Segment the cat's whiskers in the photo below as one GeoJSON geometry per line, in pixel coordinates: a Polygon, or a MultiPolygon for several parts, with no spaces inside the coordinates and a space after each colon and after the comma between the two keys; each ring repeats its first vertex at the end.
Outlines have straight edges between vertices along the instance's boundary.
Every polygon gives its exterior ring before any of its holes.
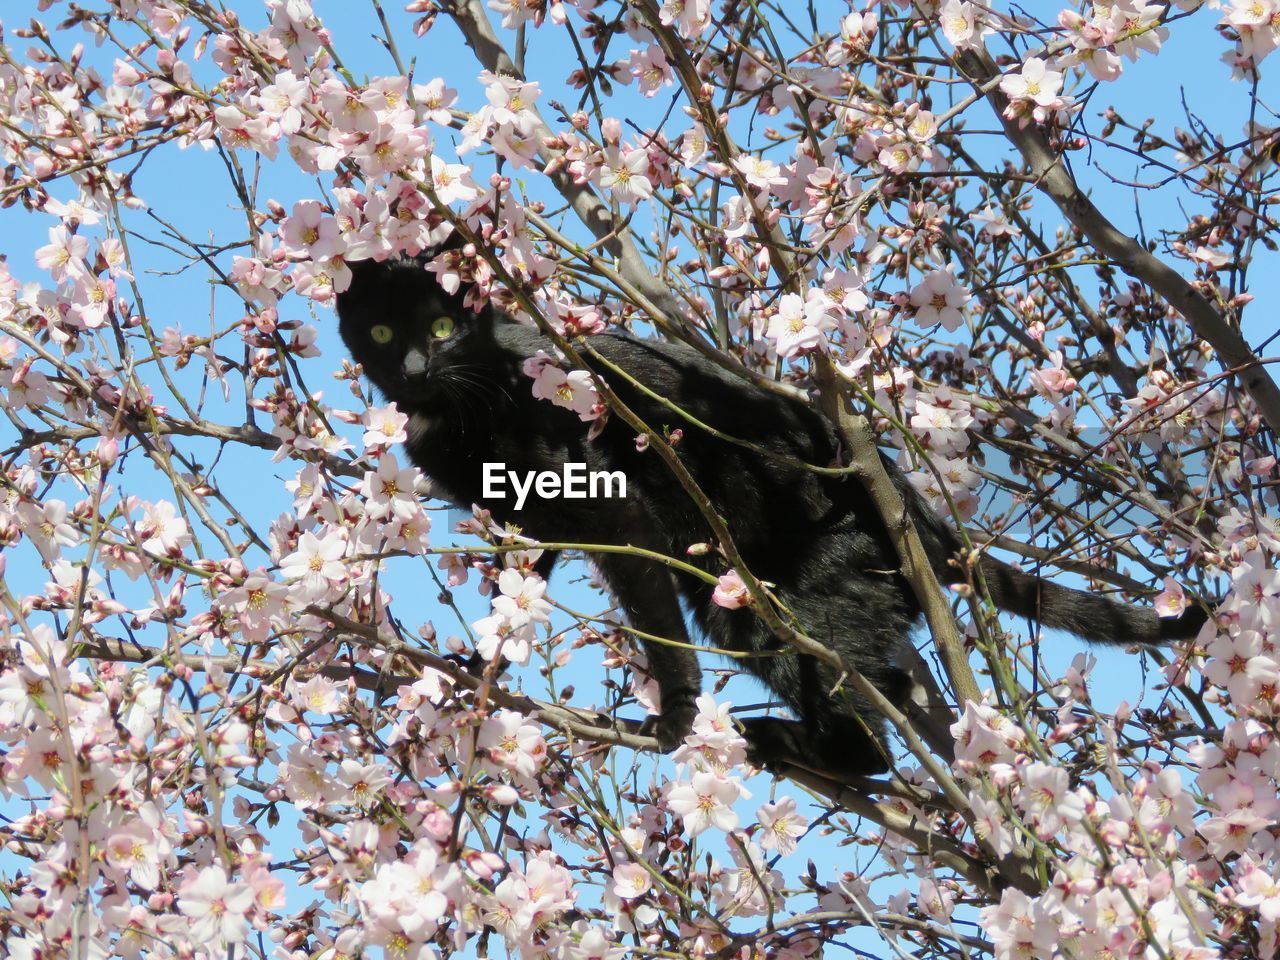
{"type": "Polygon", "coordinates": [[[453,403],[457,423],[461,429],[461,436],[466,437],[468,422],[473,421],[472,425],[478,430],[483,426],[481,406],[473,401],[469,403],[467,399],[476,398],[487,400],[489,396],[479,378],[468,378],[461,376],[455,368],[449,368],[441,373],[441,383],[446,394],[453,403]]]}
{"type": "Polygon", "coordinates": [[[515,402],[509,391],[500,383],[487,376],[487,369],[475,364],[459,364],[449,368],[448,372],[454,376],[458,381],[464,382],[473,387],[483,396],[491,397],[491,390],[501,394],[508,404],[514,406],[515,402]]]}
{"type": "MultiPolygon", "coordinates": [[[[514,406],[514,402],[509,392],[500,384],[481,374],[480,370],[470,365],[459,365],[445,370],[449,382],[458,388],[460,398],[472,397],[483,402],[484,411],[492,418],[497,412],[494,408],[495,393],[501,394],[509,406],[514,406]]],[[[466,412],[479,416],[476,404],[466,407],[466,412]]]]}

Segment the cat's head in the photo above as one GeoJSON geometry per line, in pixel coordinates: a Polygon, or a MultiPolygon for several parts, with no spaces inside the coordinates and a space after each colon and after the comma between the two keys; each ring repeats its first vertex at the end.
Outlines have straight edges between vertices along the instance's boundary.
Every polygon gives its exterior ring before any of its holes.
{"type": "Polygon", "coordinates": [[[425,268],[441,250],[437,249],[412,258],[399,258],[383,261],[365,260],[350,263],[353,279],[350,288],[337,296],[340,333],[351,354],[386,399],[397,402],[402,410],[431,403],[446,394],[450,371],[492,338],[493,325],[508,319],[487,305],[478,310],[465,306],[462,292],[450,293],[441,286],[436,274],[425,268]]]}

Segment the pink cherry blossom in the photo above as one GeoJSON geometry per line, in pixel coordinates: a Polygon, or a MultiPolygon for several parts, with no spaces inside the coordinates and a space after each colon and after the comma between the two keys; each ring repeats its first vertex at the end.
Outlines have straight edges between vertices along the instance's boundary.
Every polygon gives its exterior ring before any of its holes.
{"type": "Polygon", "coordinates": [[[529,622],[547,622],[551,606],[543,597],[546,590],[546,583],[540,576],[526,576],[516,569],[508,568],[502,571],[498,579],[498,585],[501,595],[496,597],[493,602],[495,612],[505,617],[514,628],[529,622]]]}
{"type": "Polygon", "coordinates": [[[731,570],[719,577],[718,582],[713,594],[713,601],[720,606],[729,609],[736,609],[749,605],[750,601],[750,593],[745,583],[736,571],[731,570]]]}
{"type": "Polygon", "coordinates": [[[463,164],[448,164],[436,154],[431,154],[430,161],[432,182],[440,203],[449,204],[459,201],[469,201],[475,198],[479,192],[471,181],[471,169],[463,164]]]}
{"type": "Polygon", "coordinates": [[[794,799],[786,797],[776,803],[765,804],[757,810],[757,818],[761,826],[760,844],[764,850],[775,850],[784,855],[794,852],[798,838],[803,836],[808,824],[807,819],[797,813],[794,799]]]}
{"type": "Polygon", "coordinates": [[[653,186],[647,174],[649,166],[648,156],[644,151],[636,149],[626,150],[613,146],[605,149],[603,166],[600,173],[600,185],[621,202],[632,204],[652,196],[653,186]]]}
{"type": "Polygon", "coordinates": [[[659,12],[660,21],[665,24],[675,26],[683,37],[692,38],[702,33],[710,22],[710,0],[663,0],[659,12]]]}
{"type": "Polygon", "coordinates": [[[690,836],[695,836],[712,827],[721,830],[730,830],[737,826],[738,816],[731,807],[741,793],[740,786],[713,773],[705,772],[694,774],[690,781],[680,783],[672,787],[667,798],[667,805],[675,813],[682,817],[685,829],[690,836]]]}
{"type": "Polygon", "coordinates": [[[1189,607],[1190,603],[1179,584],[1171,578],[1165,578],[1163,591],[1155,598],[1154,605],[1157,613],[1164,617],[1179,617],[1189,607]]]}
{"type": "Polygon", "coordinates": [[[1021,234],[1021,229],[1009,223],[1000,211],[996,211],[993,207],[987,206],[977,213],[970,216],[970,220],[979,226],[988,237],[1010,236],[1017,236],[1021,234]]]}
{"type": "Polygon", "coordinates": [[[620,898],[627,900],[643,897],[653,886],[652,875],[647,867],[638,863],[622,863],[613,869],[613,892],[620,898]]]}
{"type": "Polygon", "coordinates": [[[521,665],[528,664],[536,638],[534,621],[521,613],[522,622],[513,624],[508,618],[500,613],[496,613],[478,620],[471,625],[477,636],[476,650],[486,660],[494,661],[501,657],[521,665]]]}
{"type": "Polygon", "coordinates": [[[940,323],[947,331],[956,331],[963,322],[964,312],[970,296],[969,290],[948,270],[934,270],[912,289],[909,301],[915,309],[915,319],[918,325],[925,327],[940,323]]]}
{"type": "Polygon", "coordinates": [[[540,399],[550,400],[554,405],[572,410],[584,421],[595,420],[600,414],[599,401],[591,374],[582,370],[572,370],[567,373],[553,364],[545,363],[530,367],[527,362],[525,373],[534,377],[533,394],[540,399]]]}
{"type": "Polygon", "coordinates": [[[989,28],[984,27],[984,15],[980,5],[962,0],[946,0],[939,9],[938,18],[944,34],[949,42],[958,49],[965,49],[979,45],[983,36],[991,32],[989,28]]]}
{"type": "Polygon", "coordinates": [[[131,880],[144,890],[155,890],[159,885],[161,859],[154,829],[139,820],[121,827],[107,838],[104,858],[113,866],[128,873],[131,880]]]}
{"type": "Polygon", "coordinates": [[[285,220],[281,228],[281,237],[284,248],[292,256],[321,260],[341,255],[347,247],[341,238],[337,222],[333,217],[327,215],[318,201],[308,200],[295,203],[292,215],[285,220]]]}
{"type": "Polygon", "coordinates": [[[733,165],[740,172],[747,183],[766,192],[775,186],[786,183],[786,179],[782,174],[778,164],[768,159],[752,155],[744,155],[734,160],[733,165]]]}
{"type": "Polygon", "coordinates": [[[825,335],[837,327],[824,297],[811,295],[803,299],[795,294],[787,294],[780,299],[777,312],[770,321],[767,336],[776,342],[779,356],[792,357],[823,346],[825,335]]]}
{"type": "Polygon", "coordinates": [[[533,776],[542,766],[546,759],[547,748],[537,726],[515,711],[500,711],[484,721],[477,738],[477,746],[498,767],[509,769],[525,777],[533,776]]]}
{"type": "Polygon", "coordinates": [[[1000,88],[1009,98],[1010,105],[1005,114],[1012,117],[1027,113],[1038,122],[1044,122],[1051,114],[1067,105],[1068,101],[1061,94],[1064,78],[1061,72],[1051,69],[1045,60],[1033,57],[1025,61],[1020,72],[1007,74],[1001,79],[1000,88]]]}
{"type": "Polygon", "coordinates": [[[341,561],[346,551],[346,541],[339,531],[329,531],[322,537],[317,537],[312,531],[306,531],[299,540],[297,550],[282,559],[280,563],[280,572],[285,579],[293,581],[312,598],[320,598],[327,593],[331,585],[339,583],[346,579],[346,567],[341,561]]]}
{"type": "Polygon", "coordinates": [[[246,933],[247,923],[246,916],[254,907],[254,893],[248,885],[237,881],[230,881],[222,866],[209,866],[189,876],[178,891],[178,909],[191,920],[190,935],[196,940],[231,945],[243,942],[246,933]]]}
{"type": "Polygon", "coordinates": [[[458,91],[447,86],[443,78],[437,77],[425,84],[414,85],[414,94],[419,110],[424,112],[426,119],[441,125],[448,125],[452,118],[449,108],[457,101],[458,91]]]}
{"type": "Polygon", "coordinates": [[[407,438],[406,425],[409,419],[407,415],[399,411],[394,402],[382,407],[369,409],[365,415],[366,430],[362,439],[367,448],[381,448],[405,442],[407,438]]]}
{"type": "Polygon", "coordinates": [[[84,260],[89,248],[88,240],[83,236],[69,233],[64,226],[50,227],[48,233],[50,243],[36,250],[35,261],[38,266],[49,271],[54,281],[60,282],[72,275],[83,273],[86,269],[84,260]]]}

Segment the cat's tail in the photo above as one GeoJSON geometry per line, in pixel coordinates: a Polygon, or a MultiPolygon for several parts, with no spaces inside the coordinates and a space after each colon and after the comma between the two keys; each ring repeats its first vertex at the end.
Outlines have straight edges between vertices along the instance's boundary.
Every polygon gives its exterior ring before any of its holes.
{"type": "MultiPolygon", "coordinates": [[[[1191,605],[1178,617],[1160,617],[1153,608],[1137,606],[1115,601],[1101,595],[1062,586],[1026,573],[1009,564],[992,557],[983,556],[979,568],[992,602],[1001,609],[1040,622],[1046,626],[1067,631],[1089,641],[1118,645],[1136,644],[1154,646],[1195,637],[1207,619],[1205,609],[1191,605]]],[[[955,580],[957,575],[953,566],[950,579],[955,580]]]]}
{"type": "MultiPolygon", "coordinates": [[[[1209,616],[1199,605],[1189,606],[1179,617],[1161,617],[1153,608],[1122,603],[1095,593],[1065,587],[1023,571],[994,557],[983,555],[978,567],[990,598],[998,608],[1093,642],[1122,646],[1134,645],[1157,646],[1195,637],[1209,616]]],[[[886,466],[897,478],[897,483],[933,563],[935,574],[943,584],[952,585],[965,582],[965,576],[952,559],[963,551],[958,533],[927,505],[906,478],[892,466],[886,466]]]]}

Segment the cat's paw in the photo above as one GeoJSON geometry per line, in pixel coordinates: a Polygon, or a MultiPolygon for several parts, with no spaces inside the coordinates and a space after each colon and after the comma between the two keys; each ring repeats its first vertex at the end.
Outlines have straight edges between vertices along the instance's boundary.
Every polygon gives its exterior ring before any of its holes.
{"type": "Polygon", "coordinates": [[[888,772],[889,766],[875,745],[861,731],[842,742],[816,736],[801,722],[774,717],[750,717],[742,719],[749,763],[777,773],[785,764],[796,765],[838,777],[869,776],[888,772]]]}
{"type": "Polygon", "coordinates": [[[665,753],[669,753],[677,749],[692,730],[693,721],[697,713],[697,708],[693,703],[673,705],[664,709],[661,715],[649,718],[645,723],[642,732],[652,736],[658,741],[660,749],[665,753]]]}
{"type": "Polygon", "coordinates": [[[747,745],[747,760],[754,766],[776,772],[785,764],[798,762],[801,748],[797,741],[800,725],[795,722],[771,717],[748,717],[741,720],[747,745]]]}

